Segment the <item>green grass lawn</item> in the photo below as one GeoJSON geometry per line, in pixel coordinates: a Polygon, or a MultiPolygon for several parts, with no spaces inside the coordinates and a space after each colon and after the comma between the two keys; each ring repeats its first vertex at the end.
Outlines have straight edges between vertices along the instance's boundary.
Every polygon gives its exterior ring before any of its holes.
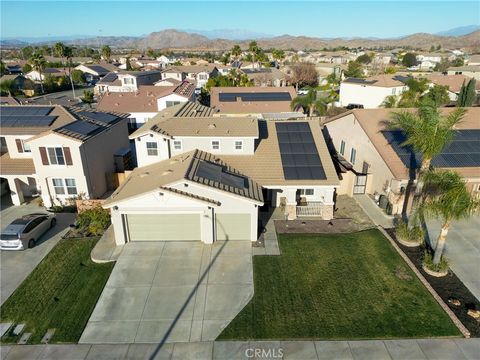
{"type": "MultiPolygon", "coordinates": [[[[2,321],[12,321],[16,323],[27,323],[25,332],[32,332],[31,343],[38,343],[49,328],[56,328],[52,342],[77,342],[94,308],[115,263],[101,264],[93,263],[90,258],[90,253],[98,239],[89,238],[78,240],[61,240],[25,280],[0,309],[2,321]]],[[[6,342],[17,340],[11,337],[2,339],[6,342]]]]}
{"type": "Polygon", "coordinates": [[[377,229],[348,234],[314,235],[280,235],[279,240],[282,256],[257,256],[253,257],[255,294],[252,300],[221,334],[218,339],[300,339],[317,338],[324,339],[456,336],[461,334],[450,319],[382,234],[377,229]]]}

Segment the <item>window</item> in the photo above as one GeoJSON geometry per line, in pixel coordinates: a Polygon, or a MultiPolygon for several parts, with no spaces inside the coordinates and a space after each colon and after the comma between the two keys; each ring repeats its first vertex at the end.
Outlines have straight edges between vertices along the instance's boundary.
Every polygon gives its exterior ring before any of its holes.
{"type": "Polygon", "coordinates": [[[65,193],[64,184],[63,179],[57,178],[53,178],[55,179],[52,179],[55,192],[55,194],[60,195],[64,195],[65,193]]]}
{"type": "Polygon", "coordinates": [[[174,140],[173,142],[173,146],[174,150],[182,150],[182,141],[180,140],[174,140]]]}
{"type": "Polygon", "coordinates": [[[340,150],[340,154],[343,156],[345,152],[345,141],[343,140],[341,141],[340,150]]]}
{"type": "Polygon", "coordinates": [[[395,95],[396,93],[396,88],[393,88],[392,91],[392,95],[395,95]]]}
{"type": "Polygon", "coordinates": [[[236,142],[235,140],[234,146],[235,150],[243,150],[243,141],[241,140],[237,140],[236,142]]]}
{"type": "Polygon", "coordinates": [[[180,101],[166,101],[166,106],[167,108],[173,106],[177,105],[181,103],[180,101]]]}
{"type": "Polygon", "coordinates": [[[355,164],[356,156],[356,151],[353,147],[351,150],[350,161],[353,166],[355,164]]]}
{"type": "Polygon", "coordinates": [[[148,155],[151,156],[158,156],[158,151],[157,142],[146,142],[147,152],[148,155]]]}
{"type": "Polygon", "coordinates": [[[68,194],[72,195],[76,195],[77,193],[76,183],[75,179],[71,178],[67,178],[69,179],[65,179],[66,186],[67,192],[68,194]]]}
{"type": "Polygon", "coordinates": [[[59,165],[65,165],[65,159],[62,147],[48,147],[47,150],[50,164],[59,165]]]}
{"type": "Polygon", "coordinates": [[[220,150],[220,141],[218,140],[212,140],[211,142],[211,146],[212,150],[220,150]]]}
{"type": "Polygon", "coordinates": [[[362,167],[362,172],[363,174],[367,174],[370,167],[370,165],[368,163],[364,161],[362,167]]]}
{"type": "Polygon", "coordinates": [[[28,144],[23,140],[21,140],[21,143],[23,148],[23,152],[31,152],[30,145],[28,144]]]}
{"type": "Polygon", "coordinates": [[[7,147],[6,138],[4,137],[0,137],[1,147],[7,147]]]}
{"type": "Polygon", "coordinates": [[[134,84],[133,78],[124,78],[124,84],[126,85],[130,84],[134,84]]]}
{"type": "Polygon", "coordinates": [[[300,189],[300,195],[311,196],[315,195],[314,194],[314,189],[308,188],[306,189],[300,189]]]}

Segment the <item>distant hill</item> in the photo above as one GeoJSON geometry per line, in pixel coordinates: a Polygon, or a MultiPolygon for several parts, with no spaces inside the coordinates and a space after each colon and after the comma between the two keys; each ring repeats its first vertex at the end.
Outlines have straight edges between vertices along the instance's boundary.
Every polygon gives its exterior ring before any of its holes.
{"type": "Polygon", "coordinates": [[[465,26],[454,28],[449,30],[436,33],[436,35],[445,36],[460,36],[469,34],[478,30],[480,30],[480,25],[467,25],[469,26],[465,26]]]}

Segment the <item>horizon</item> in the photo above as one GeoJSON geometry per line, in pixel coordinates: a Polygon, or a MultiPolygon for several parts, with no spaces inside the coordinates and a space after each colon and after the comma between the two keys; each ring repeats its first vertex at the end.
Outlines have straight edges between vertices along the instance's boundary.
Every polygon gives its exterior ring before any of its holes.
{"type": "Polygon", "coordinates": [[[86,0],[68,2],[36,1],[1,1],[1,39],[7,40],[31,38],[70,38],[75,39],[101,36],[105,37],[112,36],[142,37],[151,33],[169,29],[201,34],[210,38],[222,38],[221,33],[226,31],[230,35],[223,38],[240,41],[251,38],[274,37],[283,35],[302,36],[322,38],[376,38],[380,39],[397,38],[417,33],[426,33],[435,34],[462,27],[479,26],[478,14],[480,10],[480,1],[423,1],[419,2],[403,1],[329,1],[275,2],[275,16],[265,16],[273,6],[273,1],[252,2],[247,0],[240,4],[247,10],[238,12],[239,3],[230,1],[162,1],[150,2],[114,1],[94,2],[86,0]],[[135,23],[135,28],[127,32],[121,20],[129,16],[128,23],[135,23]],[[15,16],[10,15],[15,12],[22,12],[22,27],[19,27],[15,16]],[[161,13],[171,14],[176,10],[180,15],[162,18],[161,13]],[[297,12],[302,13],[295,17],[299,21],[289,20],[297,12]],[[92,17],[92,3],[98,15],[92,17]],[[42,18],[42,27],[38,27],[38,18],[42,18]],[[139,12],[132,12],[133,5],[139,12]],[[142,10],[148,5],[148,13],[142,10]],[[256,11],[250,11],[254,5],[256,11]],[[203,12],[206,16],[197,16],[203,12]],[[338,28],[339,20],[342,26],[338,28]]]}

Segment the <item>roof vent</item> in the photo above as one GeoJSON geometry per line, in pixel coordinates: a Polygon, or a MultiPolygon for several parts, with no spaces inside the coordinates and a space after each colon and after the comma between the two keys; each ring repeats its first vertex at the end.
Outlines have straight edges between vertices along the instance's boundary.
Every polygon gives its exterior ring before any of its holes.
{"type": "Polygon", "coordinates": [[[142,178],[149,176],[151,174],[148,172],[143,172],[145,173],[141,173],[140,176],[142,178]]]}
{"type": "Polygon", "coordinates": [[[170,162],[170,164],[175,164],[179,162],[179,160],[177,159],[172,159],[170,162]]]}
{"type": "Polygon", "coordinates": [[[213,123],[212,123],[208,125],[208,128],[211,129],[215,129],[216,127],[217,126],[213,123]]]}
{"type": "Polygon", "coordinates": [[[166,170],[160,175],[164,176],[168,175],[174,172],[172,171],[174,170],[169,169],[167,170],[166,170]]]}

